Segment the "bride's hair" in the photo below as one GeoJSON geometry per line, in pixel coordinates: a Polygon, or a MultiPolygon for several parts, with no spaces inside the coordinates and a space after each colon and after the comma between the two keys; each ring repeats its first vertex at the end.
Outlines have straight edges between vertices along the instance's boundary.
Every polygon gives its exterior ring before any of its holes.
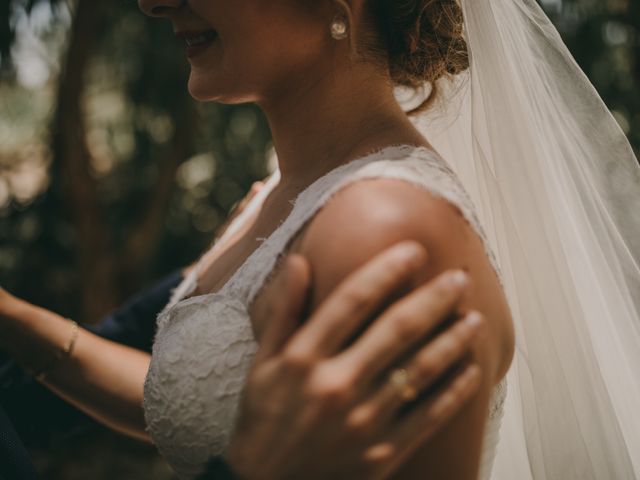
{"type": "Polygon", "coordinates": [[[446,76],[453,76],[466,70],[470,66],[466,41],[463,37],[463,12],[457,0],[367,0],[368,11],[376,38],[365,39],[365,51],[386,62],[393,81],[398,85],[416,89],[427,83],[433,86],[430,94],[419,106],[408,113],[413,114],[421,112],[428,108],[437,95],[436,81],[446,76]]]}

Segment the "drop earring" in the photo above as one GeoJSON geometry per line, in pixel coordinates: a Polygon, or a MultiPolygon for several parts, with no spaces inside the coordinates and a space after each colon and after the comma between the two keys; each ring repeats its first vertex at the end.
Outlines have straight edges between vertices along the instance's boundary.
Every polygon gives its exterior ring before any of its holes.
{"type": "Polygon", "coordinates": [[[338,40],[345,40],[348,36],[348,28],[346,20],[340,16],[336,16],[332,22],[330,32],[331,30],[331,35],[333,39],[338,40]]]}

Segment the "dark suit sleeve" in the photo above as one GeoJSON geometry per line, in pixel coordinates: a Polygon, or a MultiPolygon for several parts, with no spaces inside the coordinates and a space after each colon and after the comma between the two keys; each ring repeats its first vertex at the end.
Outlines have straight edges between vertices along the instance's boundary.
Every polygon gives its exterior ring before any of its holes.
{"type": "Polygon", "coordinates": [[[150,353],[156,326],[156,317],[169,301],[172,292],[183,279],[181,272],[176,272],[160,281],[150,288],[134,297],[113,313],[104,318],[97,326],[87,328],[102,337],[142,350],[150,353]]]}
{"type": "Polygon", "coordinates": [[[12,425],[1,406],[0,409],[0,480],[35,480],[37,477],[35,469],[22,443],[18,437],[12,425]]]}
{"type": "MultiPolygon", "coordinates": [[[[92,420],[54,395],[35,381],[10,360],[0,356],[0,408],[4,407],[16,430],[27,445],[45,445],[53,439],[57,439],[94,425],[92,420]]],[[[160,281],[128,302],[121,308],[104,318],[98,325],[87,328],[102,337],[142,350],[150,351],[155,331],[156,316],[168,302],[172,291],[182,280],[182,273],[176,272],[160,281]]]]}
{"type": "Polygon", "coordinates": [[[213,457],[209,462],[204,473],[197,477],[197,480],[239,480],[239,478],[231,469],[223,457],[213,457]]]}

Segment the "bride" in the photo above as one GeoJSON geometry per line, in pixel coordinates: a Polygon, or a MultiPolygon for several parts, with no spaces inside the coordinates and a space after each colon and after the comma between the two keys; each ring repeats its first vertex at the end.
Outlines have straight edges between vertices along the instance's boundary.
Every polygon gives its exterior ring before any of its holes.
{"type": "MultiPolygon", "coordinates": [[[[177,35],[185,41],[191,68],[189,89],[196,99],[226,103],[256,102],[267,115],[278,156],[278,171],[212,249],[203,256],[160,316],[149,370],[123,369],[120,394],[123,402],[99,407],[119,413],[130,433],[150,437],[182,478],[200,474],[211,456],[227,451],[246,376],[266,325],[250,321],[285,253],[302,253],[312,265],[311,312],[341,280],[388,246],[406,239],[421,243],[430,256],[428,266],[415,281],[424,282],[446,270],[465,269],[472,282],[462,308],[481,311],[487,319],[486,333],[473,351],[473,360],[482,366],[482,386],[460,413],[393,472],[374,471],[373,477],[465,479],[640,479],[640,267],[640,169],[626,139],[534,0],[234,0],[139,0],[143,12],[170,20],[177,35]],[[138,401],[137,382],[145,376],[144,419],[124,408],[138,401]]],[[[413,394],[398,398],[397,388],[381,389],[383,410],[357,409],[347,420],[355,438],[367,436],[374,417],[409,414],[420,386],[417,373],[404,369],[405,377],[391,380],[413,394]]],[[[375,323],[334,365],[321,384],[363,389],[338,366],[359,365],[361,341],[378,346],[380,366],[394,358],[383,346],[389,333],[375,323]]],[[[290,376],[304,370],[311,352],[303,346],[290,353],[290,376]]],[[[399,329],[406,345],[421,341],[412,329],[399,329]]],[[[394,454],[391,449],[379,448],[371,463],[394,454]]],[[[334,396],[326,408],[350,401],[349,396],[334,396]]],[[[349,341],[338,329],[327,344],[349,341]]],[[[290,438],[268,453],[275,457],[290,438]]],[[[316,394],[312,382],[306,395],[316,394]]]]}
{"type": "MultiPolygon", "coordinates": [[[[488,333],[473,355],[484,371],[481,390],[441,433],[426,443],[392,475],[399,478],[610,479],[640,479],[640,294],[639,246],[640,170],[627,141],[535,0],[333,0],[240,0],[229,4],[207,0],[139,0],[146,14],[170,19],[177,35],[185,40],[191,66],[190,91],[198,100],[228,103],[255,102],[264,110],[273,134],[280,169],[248,211],[203,259],[158,320],[158,332],[145,388],[145,415],[151,437],[177,471],[187,477],[198,473],[210,452],[222,452],[227,445],[244,378],[264,325],[251,325],[249,313],[284,252],[300,252],[310,260],[314,272],[313,309],[351,271],[389,244],[408,238],[422,243],[431,256],[425,280],[448,268],[467,269],[474,287],[464,306],[482,311],[488,319],[488,333]]],[[[386,411],[364,411],[352,421],[357,432],[366,436],[368,419],[386,411]]],[[[308,352],[297,351],[298,368],[304,368],[308,352]]],[[[351,382],[334,370],[335,385],[351,382]]],[[[416,341],[409,330],[405,342],[416,341]]]]}
{"type": "MultiPolygon", "coordinates": [[[[239,1],[231,6],[209,0],[191,1],[141,0],[144,13],[169,19],[177,36],[184,39],[191,67],[189,90],[198,100],[230,103],[256,102],[267,115],[278,156],[279,172],[226,237],[204,257],[160,317],[145,392],[145,416],[150,436],[180,476],[197,476],[211,454],[224,452],[231,434],[242,385],[264,325],[250,324],[249,312],[283,252],[299,252],[309,259],[315,277],[310,309],[315,308],[350,272],[387,247],[406,238],[421,242],[430,254],[430,266],[422,274],[421,282],[449,269],[467,269],[474,285],[462,308],[480,310],[488,319],[489,333],[473,354],[483,369],[483,384],[473,401],[438,435],[428,442],[394,474],[401,478],[470,478],[488,475],[505,391],[504,379],[513,353],[512,320],[493,258],[470,201],[452,171],[413,124],[394,96],[395,85],[417,86],[466,69],[468,58],[462,34],[462,12],[455,2],[361,2],[239,1]]],[[[369,417],[387,412],[364,412],[355,421],[365,433],[369,417]]],[[[413,331],[406,331],[406,343],[418,340],[413,331]]],[[[335,383],[350,382],[336,373],[335,383]]],[[[308,353],[298,353],[302,365],[308,353]]],[[[357,354],[345,361],[358,362],[357,354]]],[[[419,108],[429,107],[427,98],[419,108]]]]}

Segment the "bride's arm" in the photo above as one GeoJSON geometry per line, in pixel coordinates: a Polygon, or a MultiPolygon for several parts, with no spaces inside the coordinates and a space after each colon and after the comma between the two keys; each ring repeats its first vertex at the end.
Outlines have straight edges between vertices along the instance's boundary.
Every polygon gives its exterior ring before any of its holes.
{"type": "MultiPolygon", "coordinates": [[[[383,249],[399,241],[410,239],[418,241],[424,245],[429,253],[428,266],[423,273],[423,280],[426,281],[448,269],[467,269],[471,280],[469,292],[462,305],[462,310],[474,309],[482,312],[487,320],[487,334],[479,343],[473,354],[483,371],[483,382],[481,388],[461,412],[437,435],[422,446],[397,474],[402,479],[421,478],[455,480],[477,479],[481,454],[483,433],[492,390],[508,369],[513,353],[513,330],[508,306],[498,280],[487,257],[481,240],[455,207],[447,202],[405,182],[387,179],[360,181],[343,189],[324,208],[311,223],[292,248],[309,258],[313,273],[313,307],[317,306],[343,278],[383,249]]],[[[410,342],[413,338],[411,332],[407,330],[405,338],[410,342]]]]}
{"type": "Polygon", "coordinates": [[[99,421],[116,430],[143,440],[148,440],[142,408],[143,386],[149,363],[149,354],[101,338],[83,329],[79,329],[72,355],[56,363],[55,359],[69,345],[73,332],[70,322],[56,314],[18,299],[0,289],[0,349],[6,352],[29,371],[37,371],[51,365],[44,382],[49,388],[74,405],[99,421]]]}

